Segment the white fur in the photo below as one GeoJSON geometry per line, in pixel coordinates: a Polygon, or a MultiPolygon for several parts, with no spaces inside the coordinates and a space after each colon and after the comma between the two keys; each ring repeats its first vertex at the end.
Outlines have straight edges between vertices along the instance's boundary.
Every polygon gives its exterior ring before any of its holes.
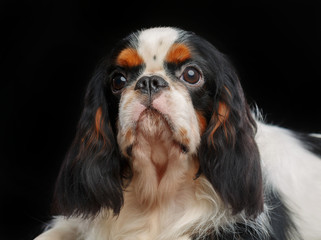
{"type": "Polygon", "coordinates": [[[145,30],[141,32],[138,39],[139,43],[138,52],[143,59],[146,65],[145,74],[154,74],[159,71],[163,72],[163,67],[164,59],[169,49],[178,37],[178,31],[172,28],[167,27],[165,28],[153,28],[145,30]]]}
{"type": "Polygon", "coordinates": [[[262,161],[263,172],[269,185],[279,192],[289,208],[293,219],[304,240],[321,240],[321,159],[304,148],[299,140],[295,138],[291,132],[282,128],[265,124],[258,122],[258,132],[256,138],[262,161]]]}

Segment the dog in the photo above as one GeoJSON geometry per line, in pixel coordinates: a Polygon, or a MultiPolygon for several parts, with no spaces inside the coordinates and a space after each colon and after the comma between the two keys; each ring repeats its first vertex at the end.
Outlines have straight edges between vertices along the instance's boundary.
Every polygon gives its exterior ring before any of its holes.
{"type": "Polygon", "coordinates": [[[79,239],[88,240],[215,240],[219,239],[238,240],[285,240],[321,240],[321,135],[307,135],[265,123],[257,110],[251,109],[245,98],[239,79],[229,60],[210,43],[194,33],[171,27],[157,27],[138,31],[121,40],[112,51],[99,65],[87,87],[84,107],[78,126],[76,135],[59,173],[54,194],[54,204],[57,215],[37,240],[79,239]]]}

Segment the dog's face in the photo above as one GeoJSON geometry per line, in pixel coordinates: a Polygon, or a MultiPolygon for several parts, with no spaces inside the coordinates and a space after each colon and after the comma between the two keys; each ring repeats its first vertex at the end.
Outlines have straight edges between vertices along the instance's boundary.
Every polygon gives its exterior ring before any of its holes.
{"type": "Polygon", "coordinates": [[[187,154],[194,154],[200,143],[200,137],[205,128],[204,109],[198,104],[203,101],[207,101],[206,105],[210,105],[209,98],[210,92],[205,90],[204,85],[205,84],[203,69],[195,56],[193,48],[185,39],[188,35],[171,28],[157,29],[159,28],[144,31],[130,36],[121,48],[117,49],[108,72],[107,88],[110,87],[112,95],[119,99],[119,108],[117,129],[118,143],[124,156],[129,157],[137,139],[137,134],[144,135],[150,140],[156,140],[165,134],[169,135],[167,140],[187,154]]]}
{"type": "MultiPolygon", "coordinates": [[[[66,159],[57,182],[56,195],[57,205],[63,214],[95,214],[103,207],[111,208],[115,213],[119,213],[123,200],[124,179],[132,178],[135,165],[132,159],[139,159],[142,152],[150,151],[143,147],[145,142],[151,146],[169,146],[179,154],[188,156],[184,159],[197,158],[198,164],[197,175],[203,174],[212,185],[224,202],[236,213],[244,210],[249,215],[254,215],[262,210],[263,203],[259,155],[254,140],[255,124],[243,95],[242,89],[233,68],[222,54],[208,42],[195,34],[172,28],[153,28],[131,34],[116,46],[109,57],[101,64],[88,87],[85,103],[85,108],[79,123],[77,135],[66,159]]],[[[148,182],[148,174],[141,180],[148,182]]]]}

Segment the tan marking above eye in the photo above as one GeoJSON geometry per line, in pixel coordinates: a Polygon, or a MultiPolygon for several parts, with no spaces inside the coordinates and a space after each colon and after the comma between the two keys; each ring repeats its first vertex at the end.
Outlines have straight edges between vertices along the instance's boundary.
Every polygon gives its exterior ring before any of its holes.
{"type": "Polygon", "coordinates": [[[172,46],[169,50],[166,57],[166,61],[172,63],[178,64],[183,62],[191,58],[191,54],[189,48],[184,44],[180,43],[176,43],[172,45],[172,46]]]}
{"type": "Polygon", "coordinates": [[[122,50],[118,56],[116,60],[117,65],[119,65],[123,67],[135,67],[140,65],[143,64],[143,60],[141,56],[138,53],[136,49],[131,48],[127,48],[123,50],[122,50]]]}

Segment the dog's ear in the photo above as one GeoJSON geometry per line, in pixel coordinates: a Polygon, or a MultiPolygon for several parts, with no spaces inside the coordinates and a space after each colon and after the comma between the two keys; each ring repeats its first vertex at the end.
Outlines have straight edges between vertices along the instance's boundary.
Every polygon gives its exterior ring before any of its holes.
{"type": "Polygon", "coordinates": [[[252,116],[248,105],[245,99],[243,91],[237,76],[231,65],[223,55],[216,53],[216,64],[215,85],[215,89],[212,100],[213,105],[208,123],[207,128],[202,136],[201,143],[199,150],[200,170],[207,178],[211,183],[220,196],[224,203],[231,208],[233,214],[243,211],[249,216],[255,216],[263,210],[263,194],[262,177],[259,152],[256,143],[254,139],[256,131],[256,123],[252,116]]]}
{"type": "Polygon", "coordinates": [[[102,64],[96,71],[87,88],[84,106],[78,125],[76,135],[62,166],[56,183],[56,187],[54,197],[54,211],[65,216],[78,215],[85,217],[91,216],[97,214],[101,208],[108,208],[113,210],[114,214],[118,214],[123,204],[123,198],[122,185],[124,169],[126,168],[126,160],[120,156],[115,134],[115,129],[110,120],[112,114],[117,115],[117,109],[110,110],[112,103],[107,101],[105,83],[106,73],[104,64],[102,64]]]}

